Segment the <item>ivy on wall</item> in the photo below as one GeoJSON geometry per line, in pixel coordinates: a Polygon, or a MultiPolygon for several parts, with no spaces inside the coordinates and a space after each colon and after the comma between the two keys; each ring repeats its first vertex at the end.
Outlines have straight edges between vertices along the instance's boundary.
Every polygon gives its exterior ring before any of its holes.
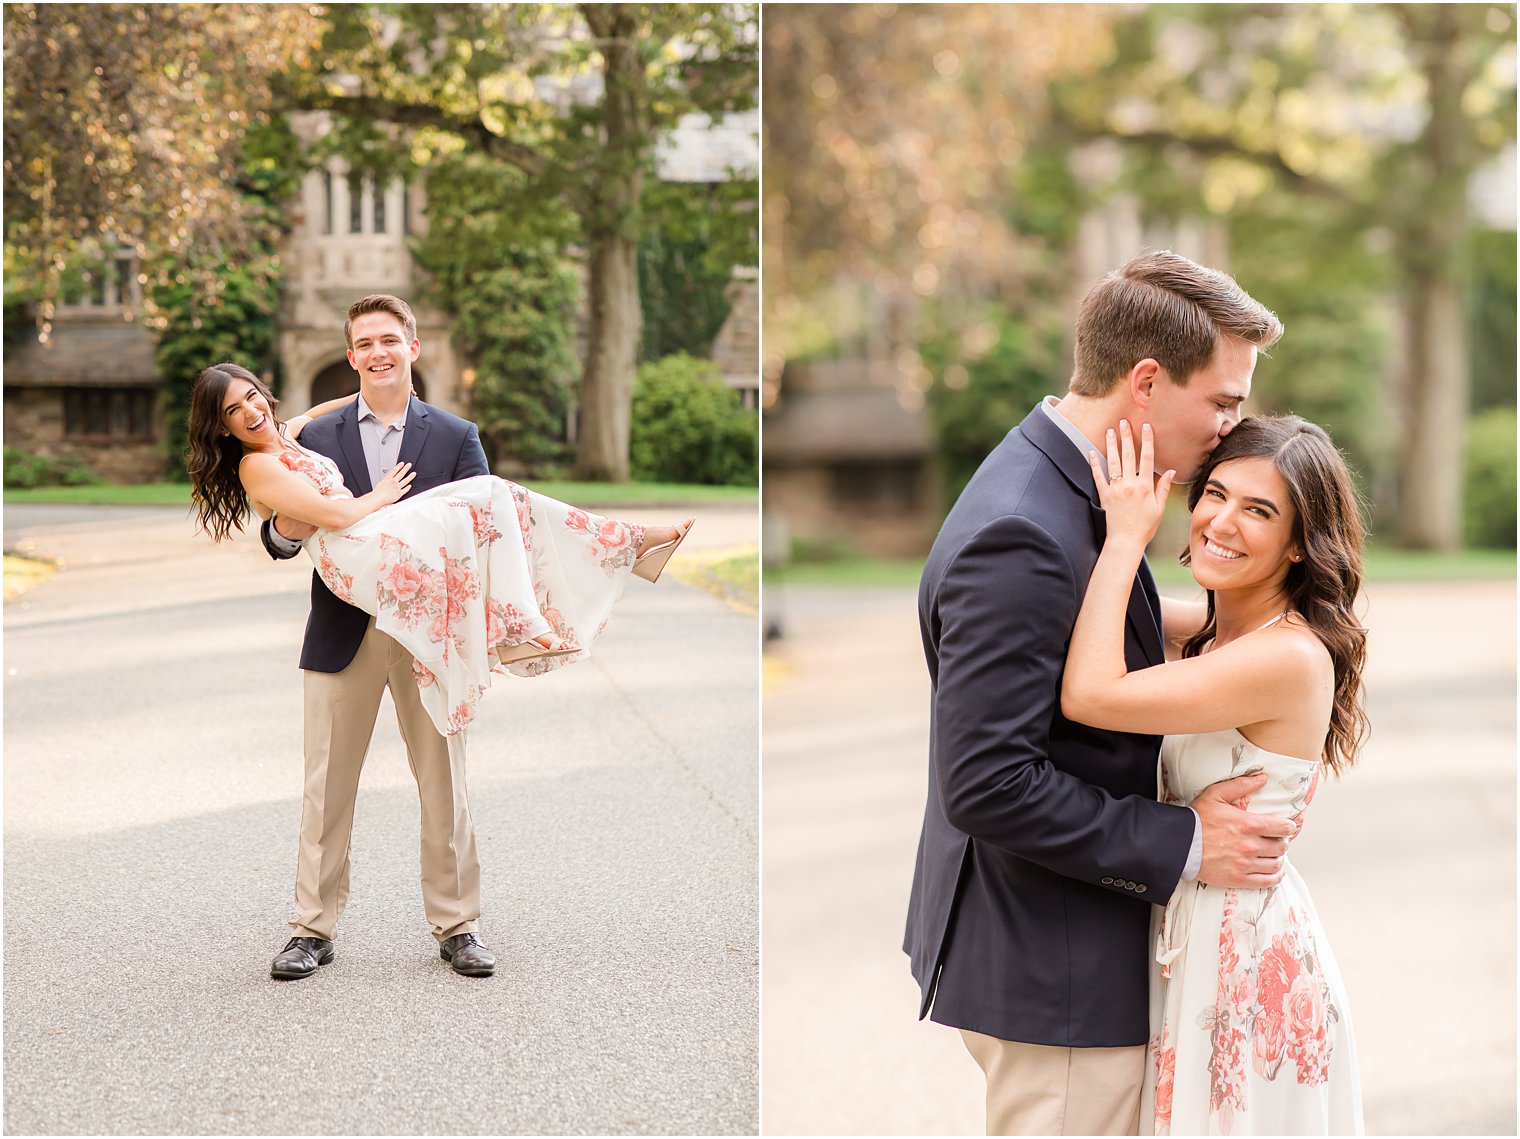
{"type": "Polygon", "coordinates": [[[454,317],[454,342],[475,372],[469,389],[470,413],[479,428],[487,459],[539,474],[568,458],[565,423],[573,406],[578,367],[572,337],[582,294],[578,273],[564,251],[569,242],[569,219],[553,200],[538,199],[521,173],[473,154],[444,155],[427,171],[428,233],[413,243],[413,254],[430,275],[428,296],[454,317]]]}

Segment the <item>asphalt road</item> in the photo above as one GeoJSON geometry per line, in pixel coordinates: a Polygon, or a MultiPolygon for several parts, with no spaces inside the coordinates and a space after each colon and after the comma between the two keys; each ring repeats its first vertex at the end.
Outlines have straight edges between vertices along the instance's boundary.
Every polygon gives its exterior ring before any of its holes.
{"type": "MultiPolygon", "coordinates": [[[[459,978],[439,958],[420,905],[416,795],[387,698],[365,768],[353,842],[353,888],[332,964],[299,983],[271,982],[268,961],[288,937],[301,783],[301,684],[296,662],[307,610],[308,564],[271,564],[252,537],[221,547],[194,537],[178,508],[7,508],[5,545],[63,557],[66,568],[4,608],[4,1121],[6,1133],[233,1134],[754,1134],[758,1123],[757,621],[678,581],[634,582],[591,660],[535,680],[502,679],[484,701],[469,738],[469,785],[484,874],[482,939],[499,957],[493,979],[459,978]]],[[[691,546],[758,541],[754,510],[701,507],[691,546]]]]}
{"type": "MultiPolygon", "coordinates": [[[[1320,790],[1292,856],[1309,885],[1344,974],[1357,1041],[1369,1134],[1516,1134],[1515,584],[1375,585],[1368,595],[1371,742],[1359,766],[1320,790]]],[[[983,1078],[952,1030],[916,1019],[918,994],[900,946],[926,787],[928,691],[912,589],[792,589],[765,598],[781,612],[788,635],[768,652],[763,761],[763,1127],[766,1134],[982,1134],[983,1078]]]]}

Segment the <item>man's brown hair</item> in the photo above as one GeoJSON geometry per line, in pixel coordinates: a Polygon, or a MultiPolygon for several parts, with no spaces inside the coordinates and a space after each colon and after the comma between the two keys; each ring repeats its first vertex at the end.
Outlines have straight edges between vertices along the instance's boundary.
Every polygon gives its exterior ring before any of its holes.
{"type": "Polygon", "coordinates": [[[354,320],[360,316],[373,312],[386,312],[396,317],[404,327],[408,344],[417,338],[417,328],[415,316],[406,302],[397,297],[387,294],[373,294],[362,298],[352,304],[348,309],[344,326],[344,334],[347,347],[352,351],[353,343],[351,331],[354,320]]]}
{"type": "Polygon", "coordinates": [[[1095,284],[1083,298],[1076,324],[1075,365],[1069,391],[1085,397],[1104,397],[1141,359],[1154,358],[1179,386],[1185,386],[1192,375],[1209,364],[1221,334],[1244,340],[1263,351],[1280,339],[1284,328],[1274,314],[1249,295],[1228,275],[1198,264],[1169,250],[1139,255],[1095,284]]]}

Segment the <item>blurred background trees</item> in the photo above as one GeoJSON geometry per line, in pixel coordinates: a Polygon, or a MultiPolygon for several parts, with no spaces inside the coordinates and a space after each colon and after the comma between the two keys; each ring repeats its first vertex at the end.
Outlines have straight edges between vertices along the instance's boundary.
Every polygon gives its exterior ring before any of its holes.
{"type": "Polygon", "coordinates": [[[1288,333],[1258,369],[1254,409],[1292,410],[1327,426],[1355,465],[1374,507],[1376,539],[1427,549],[1501,540],[1515,528],[1513,494],[1462,491],[1488,472],[1514,468],[1514,432],[1484,425],[1515,401],[1515,13],[1513,5],[880,7],[768,8],[765,31],[766,394],[775,418],[794,423],[819,360],[870,358],[870,384],[889,390],[904,414],[928,417],[941,502],[946,506],[984,455],[1041,395],[1065,389],[1076,300],[1092,280],[1142,249],[1166,245],[1226,270],[1282,317],[1288,333]]]}

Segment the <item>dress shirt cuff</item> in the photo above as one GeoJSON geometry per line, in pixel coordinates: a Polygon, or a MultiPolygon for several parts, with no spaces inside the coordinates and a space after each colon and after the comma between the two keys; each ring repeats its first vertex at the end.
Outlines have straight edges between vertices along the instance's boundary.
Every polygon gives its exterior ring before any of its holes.
{"type": "Polygon", "coordinates": [[[273,516],[270,521],[269,532],[270,542],[275,548],[283,553],[291,555],[298,553],[303,549],[303,543],[289,538],[280,533],[275,524],[278,516],[273,516]]]}
{"type": "Polygon", "coordinates": [[[1201,868],[1203,853],[1202,830],[1201,819],[1197,812],[1190,807],[1194,817],[1195,827],[1191,847],[1181,877],[1184,881],[1195,880],[1201,868]]]}

